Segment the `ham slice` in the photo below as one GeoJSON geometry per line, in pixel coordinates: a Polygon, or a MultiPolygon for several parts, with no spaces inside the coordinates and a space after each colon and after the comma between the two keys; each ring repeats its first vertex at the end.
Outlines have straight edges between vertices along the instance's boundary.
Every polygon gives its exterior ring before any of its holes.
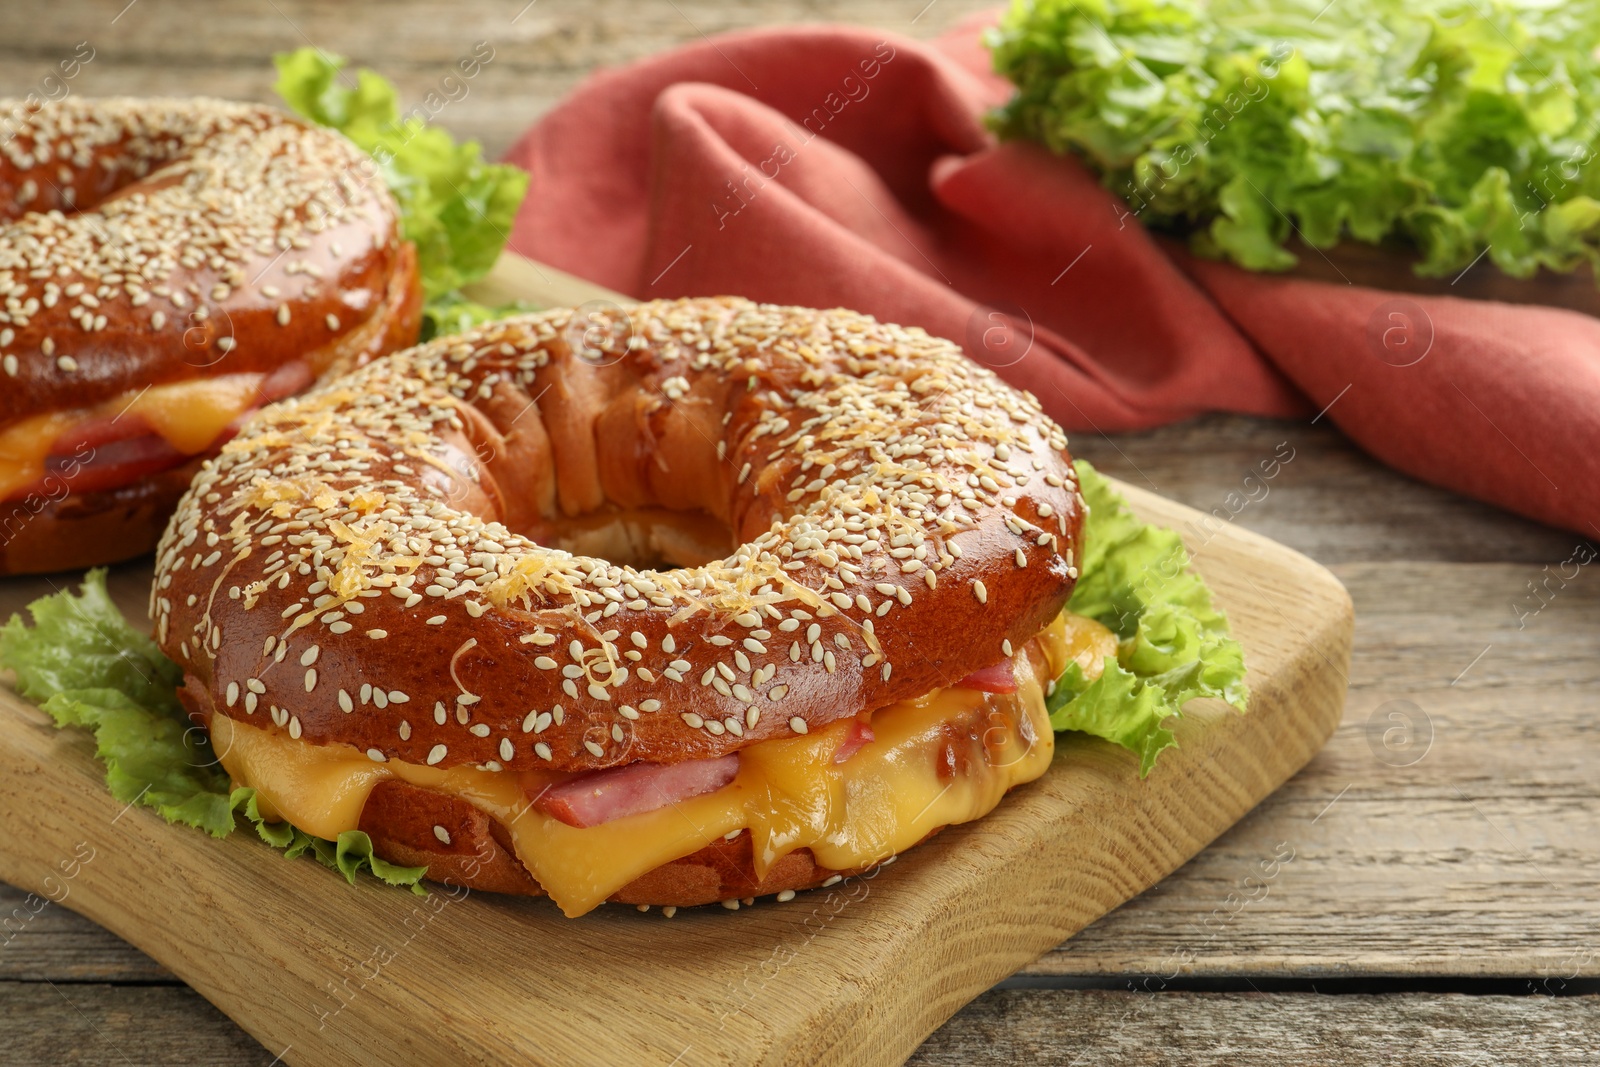
{"type": "Polygon", "coordinates": [[[668,764],[637,763],[582,774],[542,789],[533,799],[534,808],[573,827],[590,827],[621,818],[650,811],[723,788],[736,776],[739,762],[737,753],[721,757],[668,764]]]}
{"type": "Polygon", "coordinates": [[[835,753],[833,763],[838,764],[843,763],[864,745],[874,740],[875,736],[871,728],[867,723],[857,720],[851,727],[844,740],[835,753]]]}
{"type": "Polygon", "coordinates": [[[68,483],[74,492],[90,492],[113,489],[132,484],[147,476],[181,465],[191,458],[174,448],[160,436],[146,432],[140,435],[116,438],[97,444],[81,442],[72,455],[52,455],[46,459],[47,476],[52,474],[68,483]]]}
{"type": "Polygon", "coordinates": [[[303,361],[297,360],[283,364],[264,378],[258,387],[257,405],[261,406],[298,393],[303,391],[312,384],[315,375],[310,365],[303,361]]]}
{"type": "MultiPolygon", "coordinates": [[[[66,481],[75,492],[87,492],[114,489],[133,484],[152,474],[182,465],[192,457],[153,432],[149,422],[136,412],[125,414],[97,414],[78,422],[56,438],[45,461],[46,473],[66,481]]],[[[207,451],[214,451],[234,436],[245,418],[261,406],[305,390],[315,378],[309,364],[298,360],[281,365],[269,375],[263,375],[257,387],[255,405],[238,417],[212,441],[207,451]]],[[[42,481],[29,489],[37,489],[42,481]]]]}
{"type": "Polygon", "coordinates": [[[118,441],[153,435],[153,429],[141,415],[129,414],[120,418],[114,415],[103,414],[90,417],[70,427],[56,438],[50,448],[50,461],[76,455],[118,441]]]}
{"type": "Polygon", "coordinates": [[[1006,694],[1016,692],[1017,686],[1011,659],[1004,659],[997,663],[974,672],[954,684],[958,687],[972,689],[985,692],[1006,694]]]}

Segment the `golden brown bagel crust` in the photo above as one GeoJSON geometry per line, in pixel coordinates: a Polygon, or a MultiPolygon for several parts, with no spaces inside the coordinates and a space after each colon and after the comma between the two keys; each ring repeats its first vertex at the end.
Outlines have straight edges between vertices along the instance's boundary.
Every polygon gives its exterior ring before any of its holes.
{"type": "Polygon", "coordinates": [[[719,755],[929,692],[1010,655],[1060,611],[1075,581],[1082,507],[1062,434],[1030,396],[1010,388],[947,341],[851,312],[778,307],[722,298],[653,303],[576,323],[567,309],[510,320],[393,355],[256,415],[199,475],[162,540],[151,609],[159,642],[224,712],[309,743],[353,743],[375,759],[569,771],[719,755]],[[701,509],[726,522],[738,547],[725,559],[679,570],[642,570],[541,546],[520,531],[559,538],[561,518],[607,507],[701,509]]]}

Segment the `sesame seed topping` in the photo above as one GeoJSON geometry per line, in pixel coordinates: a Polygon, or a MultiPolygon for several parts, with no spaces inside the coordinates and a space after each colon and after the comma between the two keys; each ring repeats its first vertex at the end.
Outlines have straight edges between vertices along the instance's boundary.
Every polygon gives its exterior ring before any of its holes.
{"type": "Polygon", "coordinates": [[[432,828],[433,833],[438,841],[447,846],[451,844],[452,839],[450,834],[446,828],[441,825],[435,824],[432,828]]]}
{"type": "MultiPolygon", "coordinates": [[[[26,210],[0,223],[0,347],[10,347],[22,330],[41,337],[35,353],[61,374],[77,374],[81,363],[114,389],[137,390],[149,382],[142,360],[103,360],[108,324],[114,315],[157,302],[181,312],[194,329],[185,339],[228,354],[238,342],[227,330],[228,311],[256,306],[256,296],[243,291],[291,246],[318,250],[323,232],[391,243],[397,232],[395,208],[382,184],[349,180],[370,159],[347,139],[265,107],[212,100],[92,99],[73,96],[12,114],[1,149],[14,169],[13,206],[26,210]],[[119,189],[114,206],[97,204],[100,187],[119,189]],[[82,184],[97,188],[92,199],[78,196],[82,184]],[[147,175],[177,178],[140,185],[147,175]]],[[[35,352],[6,352],[0,360],[7,377],[28,375],[35,352]]],[[[168,311],[154,308],[137,322],[160,334],[168,324],[168,311]]],[[[287,297],[293,303],[328,299],[297,283],[287,297]]],[[[44,411],[58,406],[59,397],[46,397],[44,411]]]]}
{"type": "MultiPolygon", "coordinates": [[[[406,642],[405,653],[356,667],[387,684],[362,686],[360,703],[381,711],[415,697],[443,728],[454,714],[470,736],[488,739],[508,770],[522,770],[535,758],[571,771],[628,739],[626,725],[668,707],[674,713],[639,729],[631,759],[651,758],[653,744],[681,744],[686,730],[723,738],[719,751],[758,726],[762,697],[792,713],[778,718],[797,734],[840,717],[840,687],[860,686],[874,700],[903,700],[917,672],[905,669],[906,635],[938,617],[938,576],[967,582],[980,605],[988,591],[971,571],[1000,576],[1008,604],[1027,583],[1065,581],[1052,566],[1019,576],[994,564],[1009,555],[1025,567],[1028,554],[992,535],[1002,526],[1034,543],[1042,517],[1076,518],[1071,492],[1047,493],[1036,471],[1065,467],[1053,429],[1033,398],[1011,391],[945,341],[845,312],[809,312],[725,300],[648,303],[630,311],[629,379],[654,403],[676,391],[682,412],[721,396],[701,376],[759,380],[720,421],[727,468],[747,474],[733,507],[770,501],[772,524],[720,561],[655,571],[552,549],[507,526],[499,511],[465,512],[439,473],[465,487],[483,473],[457,443],[470,411],[504,384],[534,395],[541,375],[568,357],[565,310],[515,318],[382,358],[289,404],[264,408],[196,478],[158,559],[158,580],[180,582],[153,610],[164,647],[186,666],[247,611],[260,610],[298,644],[311,692],[318,658],[296,631],[328,640],[358,631],[380,641],[391,631],[358,625],[366,608],[390,628],[397,616],[455,628],[436,659],[432,642],[406,642]],[[553,732],[560,753],[512,744],[507,734],[538,735],[563,721],[551,698],[563,700],[596,754],[553,732]],[[984,558],[964,572],[959,538],[984,558]],[[207,601],[203,582],[220,582],[230,596],[207,601]],[[894,614],[896,624],[877,637],[872,623],[894,614]],[[1027,519],[1001,506],[1006,497],[1028,509],[1027,519]]],[[[395,758],[448,762],[437,733],[426,730],[395,758]]],[[[977,612],[964,622],[974,657],[1006,622],[977,612]]],[[[475,741],[454,760],[489,767],[475,741]]],[[[720,436],[714,416],[705,424],[708,463],[720,436]]],[[[285,268],[311,258],[290,253],[285,268]]]]}

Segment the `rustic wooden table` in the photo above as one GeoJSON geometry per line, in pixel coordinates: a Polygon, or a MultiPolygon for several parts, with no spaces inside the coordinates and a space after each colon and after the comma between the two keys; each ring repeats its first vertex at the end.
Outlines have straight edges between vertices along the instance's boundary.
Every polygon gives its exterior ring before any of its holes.
{"type": "MultiPolygon", "coordinates": [[[[1294,457],[1232,520],[1297,548],[1333,569],[1353,594],[1358,621],[1346,716],[1331,743],[1299,776],[1177,873],[971,1004],[928,1040],[912,1062],[962,1065],[976,1060],[1172,1064],[1600,1062],[1600,655],[1600,578],[1547,579],[1580,539],[1414,483],[1364,457],[1330,425],[1213,417],[1147,434],[1075,436],[1074,449],[1110,472],[1201,509],[1224,512],[1248,472],[1286,443],[1294,457]],[[1286,857],[1266,894],[1245,902],[1243,879],[1274,854],[1286,857]],[[1186,949],[1193,962],[1171,978],[1161,968],[1186,949]]],[[[95,50],[71,90],[88,95],[172,93],[270,99],[270,53],[313,42],[379,69],[416,98],[477,41],[491,41],[496,56],[445,122],[495,154],[588,72],[726,29],[799,21],[850,21],[928,37],[987,4],[981,0],[759,0],[731,5],[695,0],[508,0],[360,2],[269,0],[232,10],[200,0],[21,0],[0,6],[0,93],[27,93],[83,40],[95,50]]],[[[65,908],[48,908],[0,953],[0,1063],[272,1064],[275,1057],[154,962],[65,908]]],[[[22,904],[23,893],[0,884],[0,914],[22,904]]]]}

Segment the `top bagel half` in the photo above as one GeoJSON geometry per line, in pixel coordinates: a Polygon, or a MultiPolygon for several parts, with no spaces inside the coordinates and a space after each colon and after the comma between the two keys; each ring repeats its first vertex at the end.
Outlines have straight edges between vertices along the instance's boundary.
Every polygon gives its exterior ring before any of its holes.
{"type": "Polygon", "coordinates": [[[1082,507],[1062,435],[1031,396],[1008,387],[949,342],[844,310],[818,311],[723,298],[654,303],[577,318],[567,309],[514,319],[398,353],[257,414],[199,475],[163,538],[151,608],[159,640],[218,712],[315,744],[352,744],[373,759],[432,765],[568,771],[716,756],[929,692],[1006,657],[1059,614],[1075,582],[1082,507]],[[615,560],[574,554],[558,546],[594,544],[609,533],[615,560]]]}

